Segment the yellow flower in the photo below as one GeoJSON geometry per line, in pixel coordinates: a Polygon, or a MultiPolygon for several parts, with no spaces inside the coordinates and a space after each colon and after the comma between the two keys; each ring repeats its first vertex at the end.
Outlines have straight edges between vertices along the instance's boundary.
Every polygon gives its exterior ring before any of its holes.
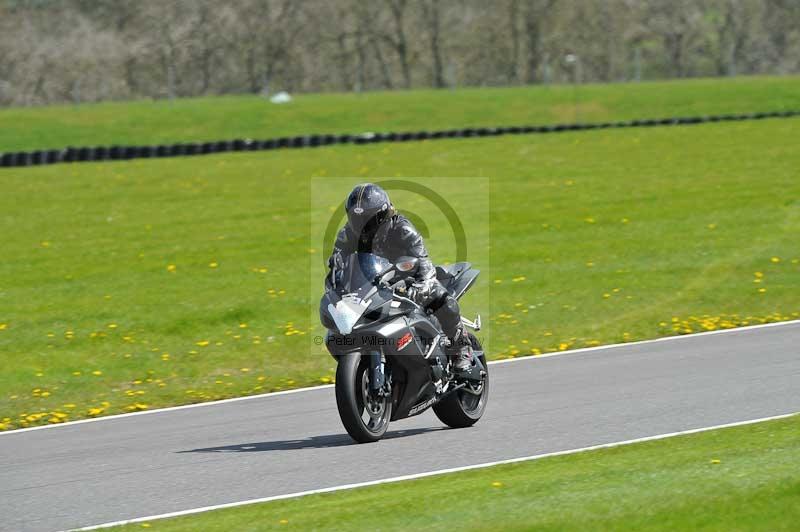
{"type": "Polygon", "coordinates": [[[174,273],[176,270],[176,265],[174,264],[168,264],[166,268],[168,272],[174,273]]]}
{"type": "Polygon", "coordinates": [[[213,269],[218,267],[218,263],[216,262],[211,262],[210,264],[209,262],[209,267],[213,269]]]}
{"type": "Polygon", "coordinates": [[[772,263],[779,263],[781,259],[778,257],[773,257],[770,259],[772,263]]]}
{"type": "Polygon", "coordinates": [[[762,272],[758,271],[757,271],[753,273],[756,278],[763,278],[764,274],[762,272]]]}
{"type": "Polygon", "coordinates": [[[96,370],[92,371],[92,373],[93,375],[98,376],[102,375],[102,371],[100,370],[96,370]]]}
{"type": "Polygon", "coordinates": [[[119,326],[117,324],[113,323],[112,323],[108,325],[109,330],[110,329],[115,329],[119,326]]]}
{"type": "Polygon", "coordinates": [[[5,330],[7,329],[8,325],[9,324],[4,323],[0,323],[0,331],[5,330]]]}
{"type": "Polygon", "coordinates": [[[207,340],[204,340],[196,342],[196,346],[197,345],[201,347],[205,347],[208,346],[210,342],[207,340]]]}
{"type": "Polygon", "coordinates": [[[710,462],[712,464],[720,464],[721,462],[721,460],[717,459],[711,459],[710,462]]]}
{"type": "Polygon", "coordinates": [[[248,324],[246,323],[240,323],[238,327],[243,329],[248,327],[248,324]]]}
{"type": "Polygon", "coordinates": [[[498,488],[503,487],[503,483],[498,481],[495,481],[491,483],[492,487],[498,488]]]}

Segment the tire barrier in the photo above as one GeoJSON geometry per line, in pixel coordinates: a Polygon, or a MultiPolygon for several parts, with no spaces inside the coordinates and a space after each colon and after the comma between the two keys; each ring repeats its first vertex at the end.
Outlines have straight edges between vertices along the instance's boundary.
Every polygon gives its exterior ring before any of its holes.
{"type": "Polygon", "coordinates": [[[340,144],[354,144],[358,145],[388,142],[405,142],[465,138],[476,138],[506,135],[539,134],[619,128],[641,128],[665,126],[696,125],[695,124],[800,117],[800,110],[786,110],[782,111],[704,116],[671,117],[656,119],[636,119],[616,122],[563,124],[519,126],[480,127],[432,131],[400,132],[370,132],[358,134],[317,134],[259,140],[241,138],[237,139],[209,142],[193,142],[157,145],[125,146],[66,147],[62,149],[40,150],[0,153],[0,167],[21,167],[62,163],[129,160],[139,158],[154,158],[192,156],[231,152],[310,148],[340,144]]]}

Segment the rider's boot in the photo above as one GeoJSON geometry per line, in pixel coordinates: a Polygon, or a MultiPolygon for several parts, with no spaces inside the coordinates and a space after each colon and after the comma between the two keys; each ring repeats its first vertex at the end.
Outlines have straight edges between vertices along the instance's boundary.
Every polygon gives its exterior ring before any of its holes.
{"type": "Polygon", "coordinates": [[[464,328],[463,324],[460,324],[456,333],[453,338],[450,338],[449,356],[452,363],[454,372],[458,375],[468,373],[472,366],[473,350],[471,342],[467,332],[464,328]]]}

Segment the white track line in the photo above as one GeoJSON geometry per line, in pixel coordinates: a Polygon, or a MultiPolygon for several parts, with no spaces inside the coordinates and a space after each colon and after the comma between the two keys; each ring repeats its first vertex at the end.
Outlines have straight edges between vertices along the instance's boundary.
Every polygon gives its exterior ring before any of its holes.
{"type": "MultiPolygon", "coordinates": [[[[111,420],[129,417],[212,406],[229,403],[303,392],[322,390],[333,387],[333,384],[329,384],[267,393],[170,407],[77,420],[63,423],[37,426],[0,432],[0,436],[17,434],[36,430],[51,429],[87,423],[111,420]]],[[[771,327],[800,324],[800,319],[792,320],[695,333],[686,335],[662,337],[653,339],[575,349],[539,355],[531,355],[501,360],[489,361],[490,365],[540,359],[558,356],[590,353],[609,350],[629,346],[639,346],[653,343],[671,341],[735,332],[744,332],[771,327]]]]}
{"type": "Polygon", "coordinates": [[[600,351],[628,346],[638,346],[669,341],[694,338],[734,332],[744,332],[759,329],[777,326],[800,324],[800,319],[794,320],[782,321],[725,329],[720,329],[676,336],[669,336],[632,342],[613,344],[609,344],[591,347],[575,349],[537,355],[529,355],[521,357],[491,361],[489,364],[499,364],[512,362],[523,360],[547,358],[549,357],[600,351]]]}
{"type": "Polygon", "coordinates": [[[516,463],[601,449],[663,439],[678,436],[698,433],[713,430],[733,427],[786,418],[799,414],[799,412],[784,414],[718,425],[692,429],[585,447],[497,461],[394,477],[365,482],[342,485],[274,496],[196,508],[156,515],[112,522],[89,526],[72,530],[85,531],[106,528],[123,525],[201,513],[209,511],[293,498],[390,483],[470,470],[486,468],[499,465],[516,463]]]}

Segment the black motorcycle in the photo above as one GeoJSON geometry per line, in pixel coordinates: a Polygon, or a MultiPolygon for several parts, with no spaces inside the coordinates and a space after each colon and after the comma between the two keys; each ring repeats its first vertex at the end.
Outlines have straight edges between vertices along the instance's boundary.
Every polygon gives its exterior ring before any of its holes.
{"type": "MultiPolygon", "coordinates": [[[[368,253],[355,253],[347,256],[335,256],[325,282],[326,290],[320,304],[320,320],[327,329],[326,346],[338,363],[335,387],[337,406],[344,427],[353,439],[361,443],[377,441],[384,435],[390,422],[419,414],[431,407],[442,422],[453,428],[470,427],[479,420],[486,408],[489,388],[488,368],[483,350],[476,337],[470,334],[474,352],[472,368],[465,374],[455,376],[445,350],[450,345],[435,316],[409,297],[418,263],[416,258],[402,257],[394,265],[384,258],[368,253]]],[[[468,290],[479,274],[469,263],[461,262],[444,267],[436,266],[437,278],[457,300],[468,290]]],[[[480,316],[473,322],[462,317],[463,324],[475,330],[480,330],[480,316]]]]}

